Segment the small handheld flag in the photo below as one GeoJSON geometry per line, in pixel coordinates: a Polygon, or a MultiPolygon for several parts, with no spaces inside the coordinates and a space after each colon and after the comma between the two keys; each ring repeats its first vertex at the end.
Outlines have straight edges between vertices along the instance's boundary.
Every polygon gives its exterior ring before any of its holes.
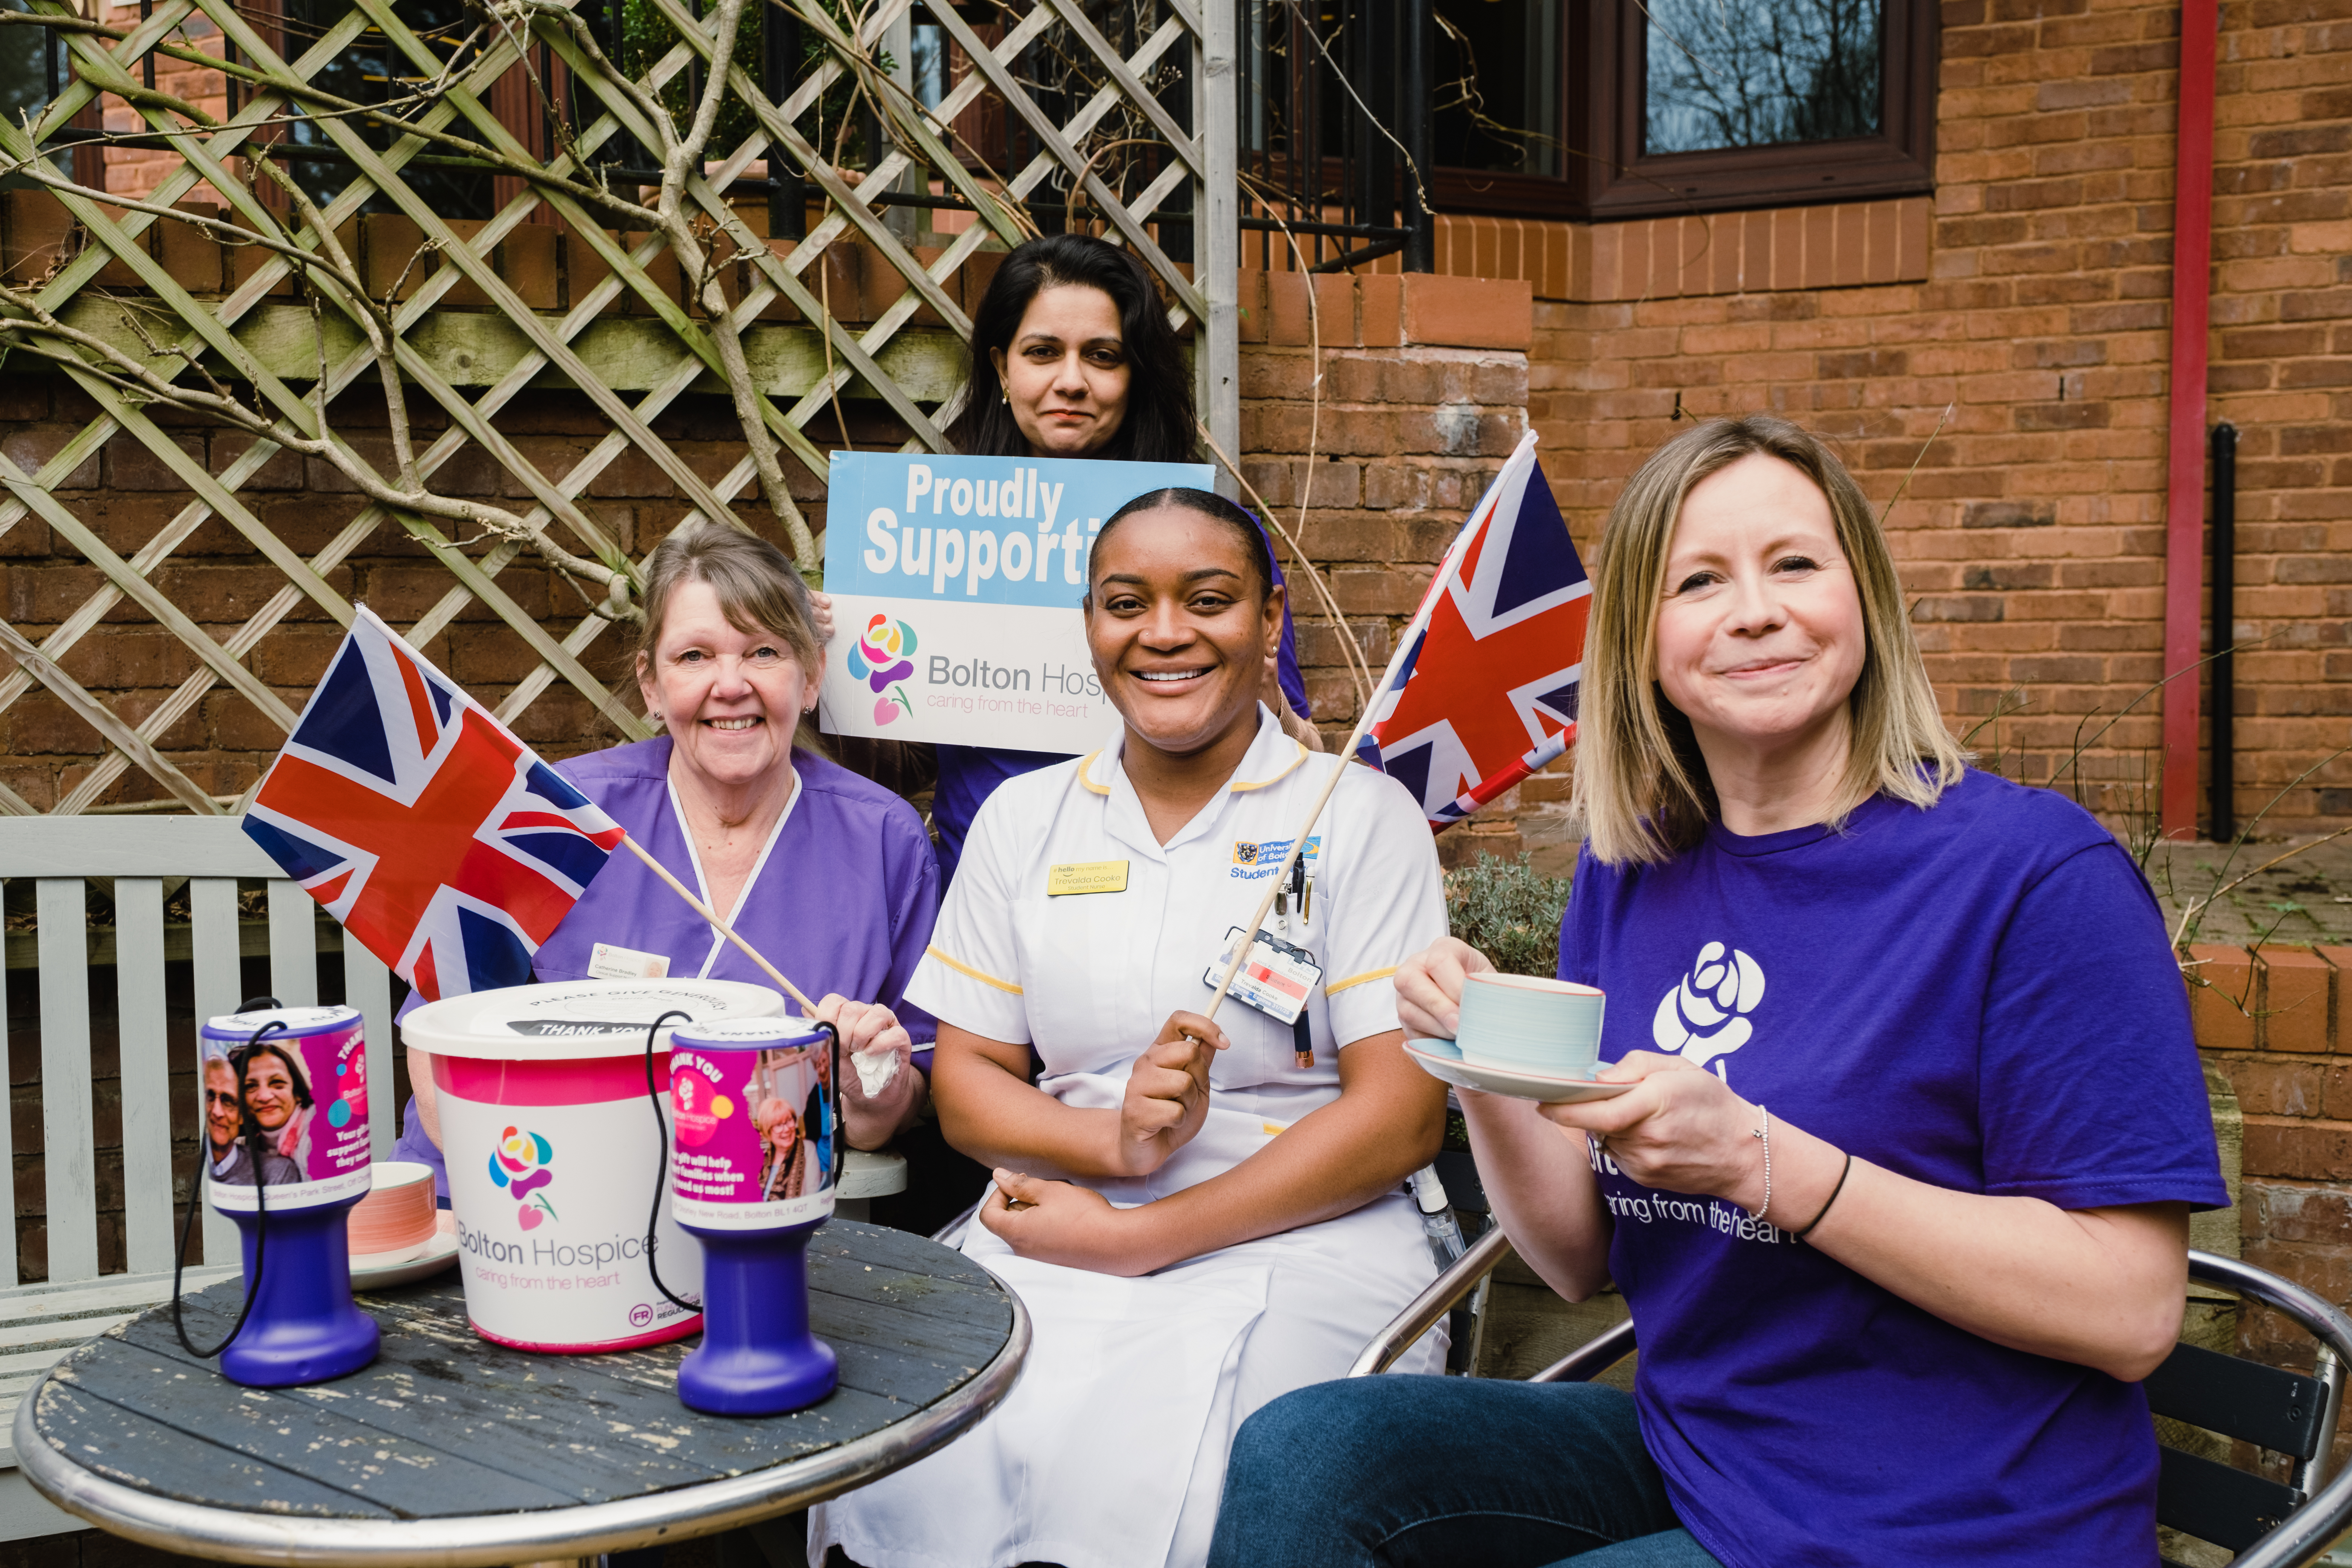
{"type": "Polygon", "coordinates": [[[241,823],[245,831],[358,940],[428,1000],[531,981],[531,959],[625,837],[622,828],[474,700],[409,647],[373,612],[363,606],[241,823]]]}
{"type": "Polygon", "coordinates": [[[1514,452],[1447,552],[1401,643],[1404,653],[1372,700],[1371,721],[1358,748],[1360,757],[1405,784],[1422,802],[1433,831],[1457,822],[1562,754],[1574,739],[1582,656],[1591,600],[1589,580],[1535,456],[1532,432],[1514,452]]]}
{"type": "MultiPolygon", "coordinates": [[[[1575,736],[1576,701],[1591,597],[1590,584],[1536,460],[1532,431],[1520,443],[1448,550],[1340,755],[1352,755],[1405,783],[1421,799],[1433,832],[1451,825],[1563,752],[1575,736]]],[[[1291,867],[1346,770],[1334,767],[1272,876],[1205,1011],[1211,1019],[1229,993],[1291,867]]]]}

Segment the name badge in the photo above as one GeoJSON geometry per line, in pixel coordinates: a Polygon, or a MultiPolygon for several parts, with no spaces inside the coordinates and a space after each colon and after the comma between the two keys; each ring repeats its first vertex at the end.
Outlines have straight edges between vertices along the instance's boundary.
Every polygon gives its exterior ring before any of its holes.
{"type": "Polygon", "coordinates": [[[639,952],[600,941],[593,944],[586,975],[591,978],[623,980],[661,979],[667,977],[670,961],[667,955],[639,952]]]}
{"type": "Polygon", "coordinates": [[[1050,867],[1047,890],[1048,897],[1122,892],[1128,888],[1129,861],[1122,859],[1097,862],[1060,864],[1050,867]]]}
{"type": "MultiPolygon", "coordinates": [[[[1288,1026],[1296,1023],[1305,1009],[1314,988],[1322,980],[1322,970],[1307,951],[1261,932],[1226,994],[1288,1026]]],[[[1242,928],[1230,927],[1223,950],[1204,973],[1204,984],[1213,990],[1222,982],[1242,936],[1242,928]]]]}

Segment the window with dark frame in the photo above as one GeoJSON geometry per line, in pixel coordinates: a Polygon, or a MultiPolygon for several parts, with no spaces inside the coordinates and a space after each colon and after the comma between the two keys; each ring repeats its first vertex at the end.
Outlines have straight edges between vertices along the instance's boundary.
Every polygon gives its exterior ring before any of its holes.
{"type": "Polygon", "coordinates": [[[1937,9],[1931,0],[1434,0],[1436,205],[1444,211],[1582,219],[1643,216],[1885,197],[1931,191],[1937,9]]]}
{"type": "MultiPolygon", "coordinates": [[[[73,75],[62,35],[34,26],[17,26],[0,29],[0,110],[12,123],[22,124],[46,108],[73,75]]],[[[100,107],[94,102],[75,117],[68,132],[51,145],[50,158],[61,173],[94,188],[105,189],[103,153],[91,148],[86,156],[69,147],[73,139],[98,134],[102,129],[100,107]]],[[[0,179],[0,188],[22,188],[36,183],[20,174],[0,179]]],[[[8,9],[20,12],[29,9],[23,0],[0,0],[8,9]]]]}

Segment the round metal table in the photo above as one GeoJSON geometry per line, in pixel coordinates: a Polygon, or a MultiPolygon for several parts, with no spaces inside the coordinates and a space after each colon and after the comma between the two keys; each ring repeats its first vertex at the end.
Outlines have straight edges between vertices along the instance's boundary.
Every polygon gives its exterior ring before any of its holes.
{"type": "MultiPolygon", "coordinates": [[[[696,1341],[593,1357],[533,1354],[491,1344],[470,1331],[457,1275],[358,1299],[384,1329],[380,1358],[361,1373],[310,1387],[264,1392],[234,1385],[179,1347],[166,1304],[66,1356],[17,1406],[14,1442],[23,1473],[50,1501],[113,1533],[174,1552],[234,1563],[473,1568],[581,1559],[724,1531],[820,1501],[910,1463],[956,1437],[1003,1399],[1018,1376],[1031,1337],[1020,1300],[959,1253],[919,1237],[835,1218],[810,1244],[813,1327],[841,1356],[841,1388],[821,1404],[784,1417],[704,1416],[677,1403],[675,1367],[696,1341]]],[[[187,1329],[199,1344],[215,1342],[235,1320],[242,1282],[233,1278],[187,1300],[187,1329]]]]}

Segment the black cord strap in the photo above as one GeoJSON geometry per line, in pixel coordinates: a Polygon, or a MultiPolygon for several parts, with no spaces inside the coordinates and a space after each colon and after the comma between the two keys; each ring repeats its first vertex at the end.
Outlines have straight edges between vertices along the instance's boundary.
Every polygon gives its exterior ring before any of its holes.
{"type": "MultiPolygon", "coordinates": [[[[254,1265],[236,1321],[225,1338],[211,1350],[199,1349],[189,1338],[184,1323],[183,1281],[184,1256],[197,1213],[202,1206],[211,1162],[208,1141],[200,1136],[197,1171],[174,1259],[173,1300],[174,1333],[184,1351],[202,1361],[217,1357],[236,1340],[247,1322],[258,1294],[267,1247],[267,1173],[263,1158],[268,1138],[256,1122],[245,1138],[254,1170],[256,1209],[254,1265]]],[[[283,1019],[272,1018],[255,1030],[247,1042],[247,1053],[265,1037],[286,1030],[283,1019]]],[[[273,1008],[278,1005],[274,998],[259,998],[273,1008]]],[[[203,1083],[202,1055],[200,1048],[198,1079],[203,1083]]]]}
{"type": "Polygon", "coordinates": [[[1811,1222],[1802,1228],[1791,1234],[1796,1240],[1802,1240],[1813,1231],[1826,1215],[1841,1194],[1853,1167],[1853,1156],[1847,1152],[1840,1177],[1831,1194],[1811,1222]]]}
{"type": "MultiPolygon", "coordinates": [[[[659,1029],[673,1018],[691,1022],[691,1014],[675,1009],[661,1016],[648,1028],[645,1058],[646,1092],[656,1120],[658,1171],[646,1238],[646,1258],[654,1285],[666,1299],[685,1310],[699,1313],[703,1309],[701,1302],[688,1300],[672,1291],[660,1278],[656,1257],[657,1225],[662,1197],[669,1179],[669,1128],[662,1111],[662,1098],[655,1079],[654,1053],[659,1029]]],[[[831,1040],[831,1186],[837,1190],[845,1158],[846,1140],[842,1110],[841,1037],[835,1026],[820,1021],[814,1025],[831,1040]]]]}
{"type": "Polygon", "coordinates": [[[657,1290],[671,1303],[688,1312],[700,1313],[702,1303],[686,1299],[671,1290],[660,1278],[656,1257],[657,1226],[662,1199],[669,1180],[670,1152],[668,1125],[662,1110],[662,1097],[655,1079],[654,1052],[659,1029],[672,1019],[692,1022],[692,1014],[681,1009],[673,1009],[659,1016],[648,1028],[644,1060],[647,1097],[656,1121],[657,1171],[645,1242],[645,1255],[650,1277],[657,1290]]]}

